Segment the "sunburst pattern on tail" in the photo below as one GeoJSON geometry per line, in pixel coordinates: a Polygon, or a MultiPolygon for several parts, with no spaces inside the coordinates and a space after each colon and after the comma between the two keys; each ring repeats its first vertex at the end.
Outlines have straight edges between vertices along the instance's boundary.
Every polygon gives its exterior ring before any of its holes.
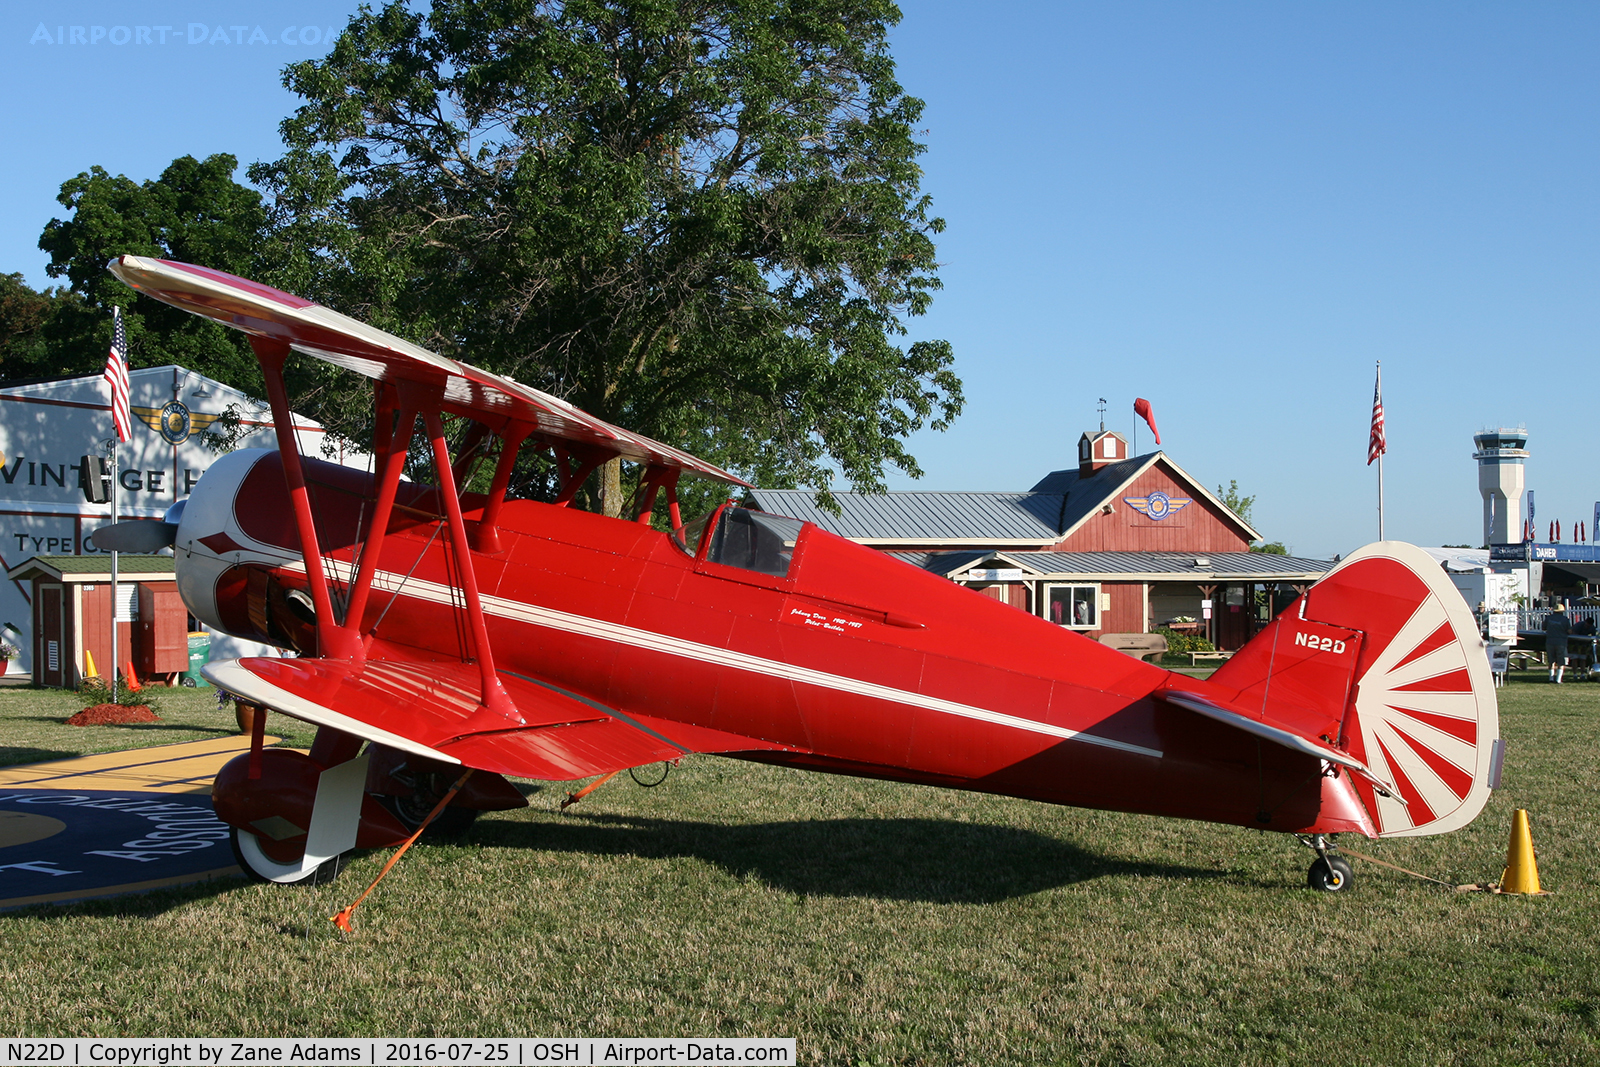
{"type": "Polygon", "coordinates": [[[1394,784],[1399,796],[1386,796],[1366,780],[1354,783],[1384,837],[1444,833],[1471,823],[1487,801],[1494,742],[1498,739],[1497,704],[1477,621],[1436,563],[1418,548],[1398,542],[1382,542],[1353,553],[1306,594],[1304,617],[1364,631],[1352,698],[1354,715],[1346,714],[1340,745],[1366,763],[1378,778],[1394,784]]]}

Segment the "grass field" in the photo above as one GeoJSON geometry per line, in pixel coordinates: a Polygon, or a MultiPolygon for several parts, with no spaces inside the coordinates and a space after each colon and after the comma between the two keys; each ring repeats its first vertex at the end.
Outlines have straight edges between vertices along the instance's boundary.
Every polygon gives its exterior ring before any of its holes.
{"type": "MultiPolygon", "coordinates": [[[[356,915],[354,935],[340,936],[324,918],[356,896],[388,854],[363,854],[333,886],[288,890],[227,882],[107,901],[0,913],[0,1035],[127,1036],[796,1036],[803,1062],[847,1064],[1600,1064],[1600,895],[1596,869],[1600,685],[1552,686],[1517,675],[1501,698],[1502,732],[1509,742],[1503,787],[1474,826],[1450,836],[1354,846],[1453,883],[1498,879],[1513,808],[1530,809],[1545,899],[1459,894],[1358,861],[1353,892],[1316,895],[1303,887],[1311,854],[1286,836],[786,771],[709,757],[690,758],[658,789],[613,780],[563,817],[554,811],[563,786],[535,791],[530,809],[482,819],[459,846],[417,846],[356,915]]],[[[206,690],[163,697],[163,725],[74,729],[58,723],[79,706],[70,694],[0,690],[0,763],[203,737],[232,728],[206,690]]]]}

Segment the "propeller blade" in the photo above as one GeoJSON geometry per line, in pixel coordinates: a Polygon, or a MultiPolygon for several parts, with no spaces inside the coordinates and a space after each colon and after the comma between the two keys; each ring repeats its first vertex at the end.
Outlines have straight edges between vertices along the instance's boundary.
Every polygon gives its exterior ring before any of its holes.
{"type": "Polygon", "coordinates": [[[103,527],[95,531],[90,538],[97,550],[104,552],[150,554],[174,545],[178,524],[157,520],[129,520],[103,527]]]}

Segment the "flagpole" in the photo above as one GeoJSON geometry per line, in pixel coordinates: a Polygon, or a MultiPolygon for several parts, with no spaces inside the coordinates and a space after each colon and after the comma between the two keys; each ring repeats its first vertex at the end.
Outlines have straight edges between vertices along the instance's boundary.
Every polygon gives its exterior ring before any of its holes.
{"type": "MultiPolygon", "coordinates": [[[[119,475],[118,465],[120,442],[130,439],[129,380],[126,358],[126,334],[119,307],[114,307],[111,345],[108,353],[105,375],[111,394],[110,408],[115,431],[109,450],[112,478],[110,497],[112,525],[117,522],[119,475]]],[[[109,684],[112,704],[120,704],[120,689],[118,685],[119,652],[118,643],[119,554],[114,548],[111,553],[111,659],[109,684]]]]}
{"type": "MultiPolygon", "coordinates": [[[[1386,439],[1379,443],[1377,452],[1378,478],[1378,539],[1381,543],[1385,539],[1384,510],[1384,485],[1383,456],[1386,451],[1386,439]]],[[[1377,361],[1376,366],[1375,397],[1375,412],[1380,410],[1378,406],[1381,402],[1381,361],[1377,361]]]]}
{"type": "MultiPolygon", "coordinates": [[[[119,554],[114,548],[111,553],[111,625],[110,646],[111,656],[110,673],[111,703],[120,705],[120,691],[117,684],[118,656],[119,576],[119,554]]],[[[110,450],[112,482],[110,495],[111,513],[111,524],[116,524],[118,516],[118,473],[119,445],[117,439],[113,437],[110,450]]]]}

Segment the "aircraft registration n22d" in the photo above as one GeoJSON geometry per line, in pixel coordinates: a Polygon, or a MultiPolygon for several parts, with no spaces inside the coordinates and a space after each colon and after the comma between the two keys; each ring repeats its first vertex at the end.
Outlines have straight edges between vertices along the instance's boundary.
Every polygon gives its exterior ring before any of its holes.
{"type": "Polygon", "coordinates": [[[1469,824],[1486,804],[1498,767],[1497,705],[1477,624],[1459,594],[1422,550],[1395,541],[1370,545],[1343,560],[1206,681],[1163,670],[809,524],[728,504],[683,522],[675,491],[683,475],[743,486],[740,478],[676,449],[608,424],[540,391],[430,352],[296,296],[203,267],[125,255],[109,269],[142,294],[246,332],[263,367],[280,448],[222,455],[163,523],[118,523],[100,547],[174,546],[177,584],[189,611],[215,629],[295,650],[299,658],[246,658],[207,666],[213,684],[319,728],[310,754],[254,746],[219,773],[212,796],[245,871],[278,884],[328,880],[349,850],[400,844],[447,795],[454,822],[527,803],[505,776],[565,782],[705,752],[797,768],[1003,794],[1064,805],[1185,818],[1295,834],[1318,853],[1307,880],[1317,889],[1344,890],[1352,880],[1334,834],[1392,837],[1445,833],[1469,824]],[[376,428],[372,474],[321,462],[297,451],[282,371],[292,350],[373,379],[376,428]],[[568,506],[588,474],[615,456],[643,467],[637,515],[613,519],[568,506]],[[522,450],[545,449],[561,475],[553,502],[508,499],[507,488],[522,450]],[[419,421],[436,484],[401,479],[419,421]],[[494,462],[488,493],[462,491],[470,464],[494,462]],[[453,456],[441,420],[448,414],[471,423],[453,456]],[[673,533],[654,530],[650,518],[664,501],[673,533]]]}

